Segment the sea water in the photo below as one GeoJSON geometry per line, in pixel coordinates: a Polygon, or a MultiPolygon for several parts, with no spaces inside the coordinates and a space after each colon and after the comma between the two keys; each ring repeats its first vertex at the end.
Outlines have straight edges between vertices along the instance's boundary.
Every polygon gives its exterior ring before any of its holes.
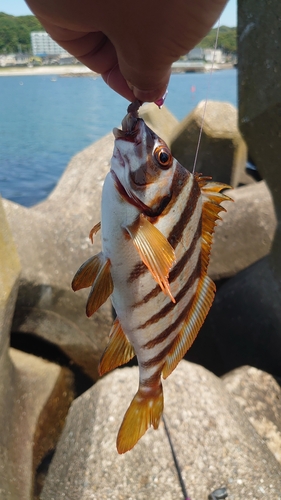
{"type": "MultiPolygon", "coordinates": [[[[100,77],[61,77],[52,75],[42,76],[22,76],[0,77],[0,192],[2,196],[25,206],[31,206],[46,198],[56,184],[72,156],[103,136],[119,125],[126,112],[128,102],[108,88],[100,77]]],[[[201,100],[206,99],[230,102],[237,107],[237,73],[235,69],[217,71],[212,74],[189,73],[172,75],[166,105],[173,114],[181,121],[201,100]]]]}

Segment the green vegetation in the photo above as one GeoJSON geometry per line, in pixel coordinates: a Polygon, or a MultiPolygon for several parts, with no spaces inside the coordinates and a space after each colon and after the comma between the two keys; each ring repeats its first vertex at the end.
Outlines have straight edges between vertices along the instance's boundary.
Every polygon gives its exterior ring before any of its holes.
{"type": "Polygon", "coordinates": [[[29,15],[16,17],[0,12],[0,54],[6,54],[20,52],[31,52],[30,32],[45,30],[35,16],[29,15]]]}
{"type": "MultiPolygon", "coordinates": [[[[6,54],[18,52],[27,52],[31,51],[30,34],[31,31],[39,31],[44,29],[36,17],[31,15],[27,16],[22,16],[16,17],[0,12],[0,54],[6,54]]],[[[222,25],[219,32],[218,47],[228,54],[229,53],[234,53],[237,51],[236,32],[236,28],[230,28],[222,25]]],[[[217,29],[212,29],[209,33],[200,43],[197,47],[206,48],[214,48],[217,29]]]]}
{"type": "MultiPolygon", "coordinates": [[[[226,54],[235,53],[237,52],[237,28],[230,28],[225,26],[221,26],[219,31],[219,35],[217,48],[223,50],[226,54]]],[[[213,28],[208,34],[198,45],[198,47],[205,48],[214,48],[217,32],[217,28],[213,28]]]]}

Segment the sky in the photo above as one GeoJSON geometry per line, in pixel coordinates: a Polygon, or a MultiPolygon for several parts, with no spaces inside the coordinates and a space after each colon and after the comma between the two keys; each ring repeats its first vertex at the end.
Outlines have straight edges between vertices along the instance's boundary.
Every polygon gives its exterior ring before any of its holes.
{"type": "MultiPolygon", "coordinates": [[[[0,0],[0,12],[2,12],[16,16],[23,15],[28,15],[32,13],[26,4],[24,0],[0,0]]],[[[229,0],[227,5],[224,11],[221,16],[220,23],[221,26],[224,25],[231,27],[237,26],[237,0],[229,0]]]]}

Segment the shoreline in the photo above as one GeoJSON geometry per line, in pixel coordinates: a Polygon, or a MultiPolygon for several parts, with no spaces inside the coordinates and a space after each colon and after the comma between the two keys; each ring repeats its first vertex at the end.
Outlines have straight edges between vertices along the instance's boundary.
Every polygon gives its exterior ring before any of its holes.
{"type": "Polygon", "coordinates": [[[0,68],[0,76],[37,76],[47,75],[70,76],[90,76],[95,77],[100,76],[85,66],[80,64],[78,65],[61,65],[47,66],[37,66],[29,68],[27,67],[18,67],[0,68]]]}
{"type": "MultiPolygon", "coordinates": [[[[0,77],[11,76],[35,76],[50,75],[66,77],[93,77],[95,78],[101,75],[91,70],[87,67],[83,65],[79,64],[80,65],[68,65],[40,66],[30,67],[32,68],[24,67],[18,67],[0,68],[0,77]]],[[[216,64],[213,70],[217,70],[232,69],[234,64],[226,63],[224,64],[216,64]]],[[[172,73],[178,73],[195,72],[190,68],[188,72],[182,68],[172,68],[172,73]]]]}

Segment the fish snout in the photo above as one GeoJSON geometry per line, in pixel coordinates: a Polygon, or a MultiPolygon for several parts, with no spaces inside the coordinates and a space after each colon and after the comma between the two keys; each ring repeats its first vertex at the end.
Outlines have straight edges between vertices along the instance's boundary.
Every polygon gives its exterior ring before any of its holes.
{"type": "Polygon", "coordinates": [[[122,131],[126,133],[124,134],[131,134],[134,132],[135,132],[138,120],[138,117],[134,116],[134,114],[130,113],[128,113],[124,118],[122,121],[122,131]]]}
{"type": "MultiPolygon", "coordinates": [[[[125,162],[122,155],[120,151],[116,145],[116,143],[114,149],[113,154],[113,158],[117,160],[117,161],[120,166],[125,167],[125,162]]],[[[118,130],[117,128],[116,130],[118,130]]]]}
{"type": "Polygon", "coordinates": [[[138,111],[140,107],[143,103],[135,99],[135,101],[131,103],[128,107],[127,111],[127,115],[125,117],[122,122],[122,130],[125,132],[130,134],[130,133],[134,132],[137,125],[138,120],[139,116],[138,115],[138,111]]]}

